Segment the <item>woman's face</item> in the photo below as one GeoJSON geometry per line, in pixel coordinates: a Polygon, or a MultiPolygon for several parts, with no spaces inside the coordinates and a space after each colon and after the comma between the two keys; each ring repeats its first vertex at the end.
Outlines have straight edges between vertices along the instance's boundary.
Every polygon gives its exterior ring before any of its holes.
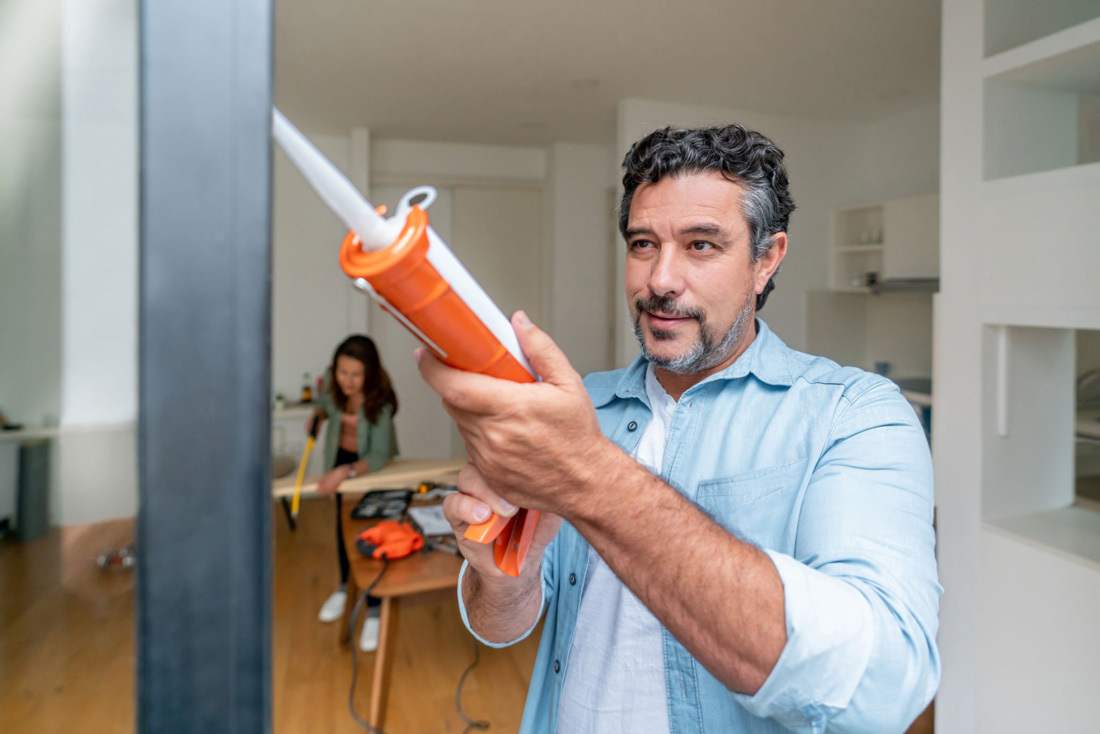
{"type": "Polygon", "coordinates": [[[360,395],[364,389],[366,368],[363,362],[345,355],[339,355],[336,360],[335,373],[335,378],[340,389],[348,398],[360,395]]]}

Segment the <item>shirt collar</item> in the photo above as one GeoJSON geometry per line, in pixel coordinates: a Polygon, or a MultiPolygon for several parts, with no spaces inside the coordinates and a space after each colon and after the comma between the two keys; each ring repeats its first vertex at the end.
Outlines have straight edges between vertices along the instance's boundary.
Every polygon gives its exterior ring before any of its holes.
{"type": "MultiPolygon", "coordinates": [[[[789,362],[789,348],[779,337],[774,334],[763,320],[756,318],[757,334],[750,347],[727,368],[706,378],[691,389],[695,389],[700,385],[715,381],[739,379],[751,374],[761,381],[771,385],[790,387],[794,381],[789,362]]],[[[614,395],[620,398],[636,398],[646,401],[645,381],[648,362],[640,353],[623,374],[615,388],[614,395]]]]}

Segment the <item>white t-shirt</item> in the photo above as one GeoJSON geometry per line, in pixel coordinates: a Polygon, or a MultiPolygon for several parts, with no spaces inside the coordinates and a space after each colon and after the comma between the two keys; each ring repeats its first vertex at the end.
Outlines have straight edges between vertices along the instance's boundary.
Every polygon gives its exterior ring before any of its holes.
{"type": "MultiPolygon", "coordinates": [[[[669,725],[661,623],[618,578],[596,552],[590,549],[583,594],[560,702],[558,730],[572,734],[606,734],[610,732],[645,734],[668,733],[669,725]]],[[[659,384],[651,364],[647,369],[646,388],[653,414],[632,456],[655,474],[660,474],[676,402],[659,384]]]]}

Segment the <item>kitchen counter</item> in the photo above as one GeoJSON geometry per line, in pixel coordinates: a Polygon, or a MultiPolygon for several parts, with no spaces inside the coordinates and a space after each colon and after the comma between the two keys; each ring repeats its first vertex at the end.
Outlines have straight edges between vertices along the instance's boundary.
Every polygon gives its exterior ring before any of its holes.
{"type": "Polygon", "coordinates": [[[894,381],[898,386],[903,396],[911,403],[925,407],[932,407],[933,403],[932,390],[932,382],[931,378],[901,378],[894,381]]]}

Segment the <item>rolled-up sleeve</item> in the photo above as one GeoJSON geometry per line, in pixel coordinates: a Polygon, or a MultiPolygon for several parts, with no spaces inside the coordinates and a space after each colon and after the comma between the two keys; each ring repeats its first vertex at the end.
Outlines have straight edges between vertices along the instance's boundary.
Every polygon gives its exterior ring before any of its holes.
{"type": "Polygon", "coordinates": [[[931,699],[939,683],[939,657],[935,642],[939,594],[934,551],[932,469],[926,439],[911,408],[891,384],[880,383],[855,398],[843,398],[828,444],[809,480],[798,520],[794,555],[767,551],[783,582],[788,640],[774,669],[754,696],[734,694],[740,704],[757,716],[773,719],[795,732],[902,732],[931,699]]]}

